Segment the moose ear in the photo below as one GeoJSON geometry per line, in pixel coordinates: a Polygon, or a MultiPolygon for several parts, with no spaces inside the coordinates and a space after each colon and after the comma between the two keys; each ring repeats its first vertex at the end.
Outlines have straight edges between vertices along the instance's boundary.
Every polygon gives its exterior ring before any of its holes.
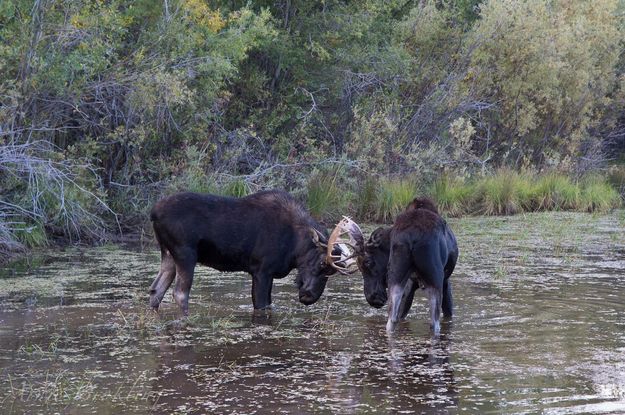
{"type": "Polygon", "coordinates": [[[320,232],[316,229],[310,226],[309,231],[310,233],[314,244],[321,249],[325,251],[327,248],[327,240],[325,236],[320,232]]]}
{"type": "Polygon", "coordinates": [[[384,231],[385,230],[383,227],[379,227],[372,233],[369,239],[365,244],[366,248],[370,248],[371,249],[379,247],[382,241],[382,235],[381,235],[384,231]]]}

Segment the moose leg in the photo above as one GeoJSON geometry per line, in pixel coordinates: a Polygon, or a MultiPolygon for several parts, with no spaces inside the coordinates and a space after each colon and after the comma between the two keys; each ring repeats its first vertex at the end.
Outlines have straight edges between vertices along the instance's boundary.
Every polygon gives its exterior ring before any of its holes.
{"type": "Polygon", "coordinates": [[[449,279],[453,271],[454,271],[457,259],[457,253],[452,253],[449,257],[446,265],[444,271],[444,277],[442,299],[442,310],[445,317],[451,318],[453,313],[453,303],[451,283],[449,279]]]}
{"type": "Polygon", "coordinates": [[[405,319],[412,305],[414,297],[415,292],[418,287],[418,283],[410,278],[406,283],[402,297],[401,302],[399,309],[399,317],[401,320],[405,319]]]}
{"type": "Polygon", "coordinates": [[[252,298],[254,309],[265,309],[270,308],[271,302],[271,293],[273,282],[273,278],[269,277],[266,273],[260,272],[255,272],[252,277],[252,298]]]}
{"type": "Polygon", "coordinates": [[[453,312],[453,303],[451,283],[447,277],[443,282],[442,305],[442,311],[444,316],[451,319],[453,312]]]}
{"type": "Polygon", "coordinates": [[[175,261],[176,265],[176,280],[173,295],[176,302],[185,316],[189,315],[189,295],[193,280],[194,269],[197,261],[197,254],[191,250],[186,250],[176,253],[175,261]]]}
{"type": "Polygon", "coordinates": [[[391,248],[389,263],[388,279],[389,293],[389,313],[386,328],[387,332],[392,332],[395,328],[400,318],[400,310],[405,291],[408,289],[407,285],[411,273],[410,269],[411,265],[410,248],[404,244],[397,244],[391,248]]]}
{"type": "Polygon", "coordinates": [[[427,261],[419,265],[419,273],[424,279],[424,284],[426,288],[426,294],[429,300],[430,306],[430,326],[435,336],[438,336],[440,332],[440,320],[443,297],[444,274],[443,265],[435,261],[427,261]]]}
{"type": "Polygon", "coordinates": [[[176,274],[176,267],[173,258],[167,249],[161,249],[161,261],[159,273],[150,288],[150,306],[157,311],[165,293],[172,283],[176,274]]]}
{"type": "Polygon", "coordinates": [[[445,277],[445,264],[440,260],[441,256],[441,248],[439,244],[435,243],[422,245],[418,251],[413,251],[413,261],[417,267],[416,271],[419,276],[420,280],[426,288],[426,294],[429,300],[430,306],[430,313],[431,319],[430,324],[431,328],[437,337],[440,332],[440,320],[443,292],[443,288],[445,277]]]}
{"type": "Polygon", "coordinates": [[[426,292],[429,299],[430,305],[431,327],[435,335],[440,335],[440,317],[441,313],[442,293],[440,287],[427,287],[426,292]]]}
{"type": "Polygon", "coordinates": [[[400,308],[405,288],[405,284],[397,283],[389,287],[390,296],[389,294],[390,301],[389,304],[389,312],[388,319],[386,327],[387,332],[392,332],[395,328],[400,319],[399,316],[400,312],[400,308]]]}

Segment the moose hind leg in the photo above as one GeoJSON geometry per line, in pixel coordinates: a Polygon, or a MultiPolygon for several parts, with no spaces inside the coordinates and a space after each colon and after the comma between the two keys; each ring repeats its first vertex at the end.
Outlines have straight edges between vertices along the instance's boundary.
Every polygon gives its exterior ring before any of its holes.
{"type": "Polygon", "coordinates": [[[161,253],[161,259],[160,270],[156,278],[152,284],[149,291],[150,297],[150,306],[154,309],[158,309],[161,302],[165,294],[165,293],[172,283],[176,274],[176,267],[172,256],[167,250],[163,249],[161,253]]]}
{"type": "Polygon", "coordinates": [[[430,305],[431,327],[435,335],[438,335],[440,332],[440,317],[441,313],[442,293],[440,289],[435,287],[427,287],[426,290],[430,305]]]}
{"type": "Polygon", "coordinates": [[[444,282],[443,286],[442,303],[442,311],[444,316],[451,319],[453,312],[453,301],[451,283],[448,278],[444,282]]]}
{"type": "Polygon", "coordinates": [[[408,290],[407,284],[410,279],[411,268],[409,247],[404,244],[395,244],[391,249],[389,263],[388,279],[389,293],[389,313],[386,328],[387,332],[393,332],[400,318],[400,312],[405,290],[408,290]]]}
{"type": "Polygon", "coordinates": [[[458,255],[456,247],[456,251],[451,253],[450,254],[444,269],[444,275],[442,301],[442,310],[445,317],[451,318],[453,313],[453,302],[452,289],[451,284],[450,277],[454,270],[457,262],[458,255]]]}
{"type": "Polygon", "coordinates": [[[176,259],[176,280],[173,295],[176,302],[185,316],[189,315],[189,297],[190,291],[193,281],[194,269],[196,264],[197,258],[196,254],[190,251],[180,255],[176,259]]]}
{"type": "Polygon", "coordinates": [[[399,310],[399,317],[402,321],[405,319],[412,305],[416,289],[418,288],[418,283],[410,278],[406,283],[399,310]]]}

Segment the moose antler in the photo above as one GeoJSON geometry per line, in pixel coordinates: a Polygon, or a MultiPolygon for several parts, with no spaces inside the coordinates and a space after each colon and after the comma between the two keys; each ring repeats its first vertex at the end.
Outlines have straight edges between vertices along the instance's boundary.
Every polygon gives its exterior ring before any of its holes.
{"type": "Polygon", "coordinates": [[[339,272],[344,275],[351,274],[357,270],[354,266],[356,263],[356,257],[362,252],[364,245],[364,237],[360,228],[355,222],[348,217],[343,216],[343,219],[336,225],[329,238],[327,246],[327,254],[326,259],[329,264],[339,272]],[[339,255],[333,255],[333,251],[337,246],[341,252],[339,255]]]}

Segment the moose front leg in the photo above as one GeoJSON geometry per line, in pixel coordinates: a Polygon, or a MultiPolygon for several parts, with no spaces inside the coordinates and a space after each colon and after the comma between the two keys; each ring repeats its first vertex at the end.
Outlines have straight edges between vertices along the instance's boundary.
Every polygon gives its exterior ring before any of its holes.
{"type": "Polygon", "coordinates": [[[271,299],[271,294],[273,282],[273,278],[269,277],[266,273],[260,271],[253,274],[252,279],[252,298],[254,309],[266,309],[270,308],[272,300],[271,299]]]}
{"type": "Polygon", "coordinates": [[[410,249],[408,245],[403,243],[392,244],[390,255],[388,271],[389,303],[389,313],[386,328],[387,332],[393,332],[400,318],[402,310],[402,301],[403,303],[406,308],[406,303],[410,296],[406,296],[405,301],[402,300],[405,294],[406,290],[411,290],[406,286],[409,284],[411,271],[410,253],[410,249]]]}
{"type": "Polygon", "coordinates": [[[386,329],[389,333],[394,331],[400,319],[400,310],[403,296],[405,288],[405,284],[397,283],[389,287],[389,300],[390,298],[389,307],[388,320],[386,325],[386,329]]]}

